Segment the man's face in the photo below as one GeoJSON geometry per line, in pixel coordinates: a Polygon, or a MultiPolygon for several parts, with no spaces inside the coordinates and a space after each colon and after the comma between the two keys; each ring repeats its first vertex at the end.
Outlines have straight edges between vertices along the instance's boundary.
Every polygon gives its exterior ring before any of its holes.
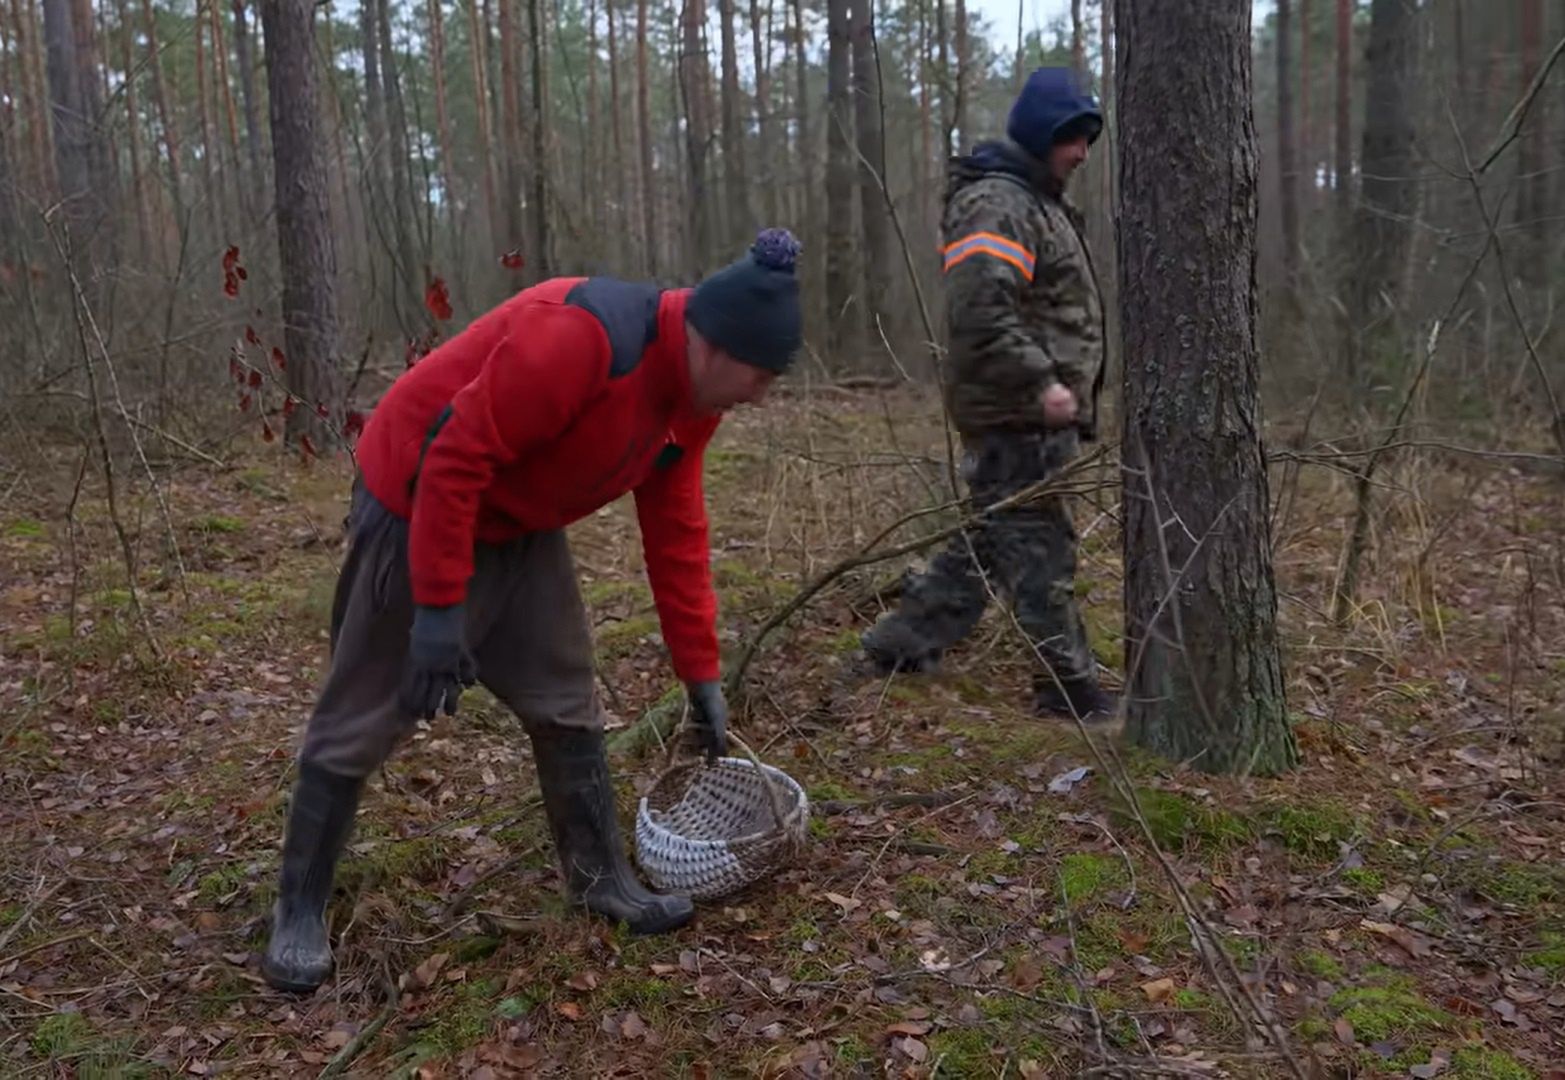
{"type": "Polygon", "coordinates": [[[1087,160],[1089,149],[1089,141],[1086,135],[1081,135],[1055,143],[1051,150],[1049,162],[1050,171],[1062,185],[1068,182],[1073,172],[1087,160]]]}
{"type": "Polygon", "coordinates": [[[738,360],[692,333],[690,354],[692,400],[697,411],[708,414],[723,413],[740,404],[760,404],[775,379],[775,373],[738,360]]]}

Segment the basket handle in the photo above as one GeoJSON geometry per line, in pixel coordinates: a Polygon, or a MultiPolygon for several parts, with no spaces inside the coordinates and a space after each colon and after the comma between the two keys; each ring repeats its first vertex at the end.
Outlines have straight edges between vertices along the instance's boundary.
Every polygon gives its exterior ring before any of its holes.
{"type": "Polygon", "coordinates": [[[758,757],[748,744],[733,731],[729,729],[728,736],[729,741],[738,745],[755,766],[769,797],[775,820],[778,826],[782,826],[786,818],[788,804],[779,789],[779,785],[767,771],[758,757]]]}

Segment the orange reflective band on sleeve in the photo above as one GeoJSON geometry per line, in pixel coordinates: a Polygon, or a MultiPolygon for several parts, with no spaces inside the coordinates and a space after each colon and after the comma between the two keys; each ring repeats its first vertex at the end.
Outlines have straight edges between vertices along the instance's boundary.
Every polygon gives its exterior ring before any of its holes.
{"type": "Polygon", "coordinates": [[[1024,279],[1030,282],[1033,277],[1035,261],[1033,255],[1024,247],[1012,240],[990,232],[977,232],[947,245],[943,251],[943,270],[947,272],[960,263],[975,255],[987,255],[998,258],[1012,265],[1020,271],[1024,279]]]}

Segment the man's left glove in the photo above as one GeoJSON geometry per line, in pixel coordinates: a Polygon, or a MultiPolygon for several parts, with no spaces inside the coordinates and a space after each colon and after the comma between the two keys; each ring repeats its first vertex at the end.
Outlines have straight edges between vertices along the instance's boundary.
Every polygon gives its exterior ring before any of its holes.
{"type": "Polygon", "coordinates": [[[406,713],[431,721],[443,705],[446,715],[454,715],[463,688],[472,686],[476,682],[477,667],[464,642],[464,609],[461,603],[441,608],[419,605],[416,610],[410,634],[408,664],[400,689],[400,703],[406,713]]]}
{"type": "Polygon", "coordinates": [[[728,710],[720,681],[706,681],[686,685],[692,709],[691,724],[696,743],[705,754],[709,763],[727,753],[727,726],[728,710]]]}

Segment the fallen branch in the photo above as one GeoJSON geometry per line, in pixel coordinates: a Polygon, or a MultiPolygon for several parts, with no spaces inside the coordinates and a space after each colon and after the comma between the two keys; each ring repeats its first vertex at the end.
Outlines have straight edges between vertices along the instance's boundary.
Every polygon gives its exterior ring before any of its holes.
{"type": "Polygon", "coordinates": [[[806,585],[764,623],[750,639],[727,680],[727,692],[735,696],[741,687],[748,668],[767,637],[807,604],[829,585],[854,569],[882,562],[925,549],[945,539],[971,529],[992,515],[1047,497],[1083,493],[1084,489],[1071,488],[1066,481],[1104,456],[1109,447],[1099,448],[1076,459],[1050,477],[1032,484],[986,507],[982,511],[965,516],[955,524],[898,545],[878,551],[873,550],[885,537],[907,522],[934,512],[932,508],[916,511],[885,529],[855,554],[840,561],[806,585]]]}
{"type": "Polygon", "coordinates": [[[378,1016],[366,1026],[332,1058],[318,1075],[318,1080],[322,1080],[342,1074],[352,1062],[366,1050],[397,1011],[397,1005],[394,1003],[384,1008],[378,1016]]]}
{"type": "Polygon", "coordinates": [[[835,816],[869,808],[900,808],[910,806],[917,806],[930,808],[942,806],[961,797],[957,792],[942,790],[930,792],[911,792],[897,793],[866,800],[827,800],[814,804],[813,809],[816,814],[822,816],[835,816]]]}

